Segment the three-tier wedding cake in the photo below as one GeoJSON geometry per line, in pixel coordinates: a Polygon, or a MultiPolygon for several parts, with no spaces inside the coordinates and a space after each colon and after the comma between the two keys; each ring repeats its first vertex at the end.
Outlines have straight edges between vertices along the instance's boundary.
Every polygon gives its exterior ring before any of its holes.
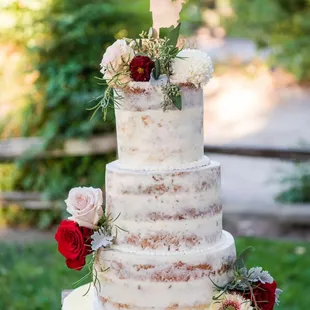
{"type": "Polygon", "coordinates": [[[235,257],[234,239],[229,233],[222,230],[222,217],[220,167],[219,163],[211,161],[204,155],[203,140],[203,102],[202,89],[191,86],[181,87],[182,97],[182,111],[175,108],[165,111],[160,107],[164,97],[160,85],[153,87],[150,83],[132,82],[129,89],[123,92],[123,99],[116,113],[117,135],[119,160],[106,165],[106,212],[115,218],[120,214],[116,224],[124,230],[119,232],[111,251],[100,249],[95,264],[99,286],[96,295],[96,303],[95,310],[112,309],[205,309],[211,302],[215,291],[211,280],[220,285],[227,283],[232,277],[231,267],[235,257]]]}
{"type": "MultiPolygon", "coordinates": [[[[270,274],[259,267],[247,269],[244,264],[244,256],[237,258],[233,236],[222,229],[222,213],[220,164],[209,159],[204,153],[203,121],[204,117],[203,87],[210,79],[213,71],[211,61],[207,53],[194,49],[187,49],[178,45],[178,40],[180,25],[171,28],[162,36],[162,29],[141,34],[139,39],[119,39],[105,51],[101,64],[101,70],[106,87],[94,110],[102,109],[105,116],[109,107],[115,108],[117,133],[118,159],[106,166],[105,203],[104,208],[102,190],[89,187],[78,187],[71,190],[66,201],[67,210],[72,216],[61,222],[55,236],[59,251],[66,259],[67,267],[80,271],[87,263],[93,283],[86,297],[82,297],[87,288],[83,287],[74,291],[65,300],[62,310],[115,310],[119,309],[146,310],[190,310],[199,309],[222,310],[272,310],[280,291],[270,274]]],[[[177,0],[171,5],[179,5],[183,0],[177,0]]],[[[159,0],[163,3],[171,0],[159,0]]]]}

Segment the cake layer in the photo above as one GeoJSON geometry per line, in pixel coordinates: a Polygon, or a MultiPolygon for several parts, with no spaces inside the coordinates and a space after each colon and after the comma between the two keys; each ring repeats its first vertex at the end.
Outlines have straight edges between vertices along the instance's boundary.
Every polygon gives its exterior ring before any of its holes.
{"type": "Polygon", "coordinates": [[[106,212],[114,218],[118,217],[117,225],[128,232],[119,231],[116,243],[132,251],[141,250],[172,251],[180,251],[195,248],[203,248],[218,241],[222,234],[222,209],[220,197],[220,164],[213,162],[206,166],[184,170],[172,171],[159,171],[127,170],[119,167],[119,160],[107,165],[106,172],[106,212]]]}
{"type": "Polygon", "coordinates": [[[224,231],[221,240],[214,245],[199,251],[190,251],[175,253],[158,254],[154,252],[143,252],[131,253],[120,251],[118,245],[109,251],[99,251],[95,265],[97,278],[100,284],[98,284],[97,300],[102,302],[102,307],[97,309],[146,309],[196,309],[200,306],[207,305],[211,302],[214,291],[212,280],[220,286],[228,282],[231,276],[231,265],[236,256],[233,236],[224,231]]]}
{"type": "Polygon", "coordinates": [[[124,168],[133,169],[167,169],[178,168],[184,165],[201,160],[204,154],[203,147],[203,99],[202,90],[194,87],[182,87],[182,109],[180,112],[175,106],[164,111],[162,105],[164,101],[164,96],[161,85],[152,87],[147,83],[149,87],[143,88],[133,88],[120,92],[121,98],[118,107],[115,111],[117,132],[118,148],[118,154],[120,163],[124,168]]]}

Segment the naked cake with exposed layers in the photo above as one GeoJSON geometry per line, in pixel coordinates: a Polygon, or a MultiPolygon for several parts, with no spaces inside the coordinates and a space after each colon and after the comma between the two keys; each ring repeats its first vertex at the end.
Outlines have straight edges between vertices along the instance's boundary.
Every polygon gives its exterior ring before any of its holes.
{"type": "Polygon", "coordinates": [[[101,70],[106,87],[94,110],[102,109],[105,117],[109,107],[115,108],[118,154],[118,159],[106,165],[105,200],[104,208],[102,190],[89,187],[78,187],[71,190],[66,200],[67,210],[72,216],[61,222],[55,236],[59,251],[66,259],[67,267],[80,271],[87,263],[92,281],[88,295],[84,297],[84,287],[76,290],[67,297],[62,310],[186,310],[200,309],[221,310],[271,310],[278,301],[279,290],[276,283],[269,273],[260,267],[255,267],[248,270],[244,264],[244,254],[237,258],[234,238],[222,228],[221,175],[220,164],[209,159],[204,153],[204,140],[203,123],[204,117],[203,86],[210,80],[213,70],[210,58],[206,53],[195,49],[180,48],[177,44],[180,25],[172,28],[163,38],[151,31],[142,33],[140,39],[119,39],[105,51],[101,64],[101,70]],[[90,260],[85,262],[89,254],[90,260]]]}
{"type": "Polygon", "coordinates": [[[204,156],[203,147],[203,102],[202,89],[193,86],[181,87],[182,97],[182,111],[175,108],[164,111],[161,107],[163,96],[161,86],[151,86],[148,82],[140,88],[141,83],[131,83],[131,89],[123,92],[123,100],[116,112],[116,119],[119,159],[106,166],[106,212],[115,218],[120,214],[116,224],[127,232],[119,232],[111,251],[100,249],[95,266],[100,287],[96,293],[96,310],[111,309],[195,309],[203,309],[212,302],[214,287],[210,279],[220,285],[227,283],[232,277],[231,265],[235,259],[235,250],[234,239],[229,233],[222,230],[222,216],[220,170],[220,165],[204,156]],[[134,93],[133,89],[143,90],[134,93]]]}

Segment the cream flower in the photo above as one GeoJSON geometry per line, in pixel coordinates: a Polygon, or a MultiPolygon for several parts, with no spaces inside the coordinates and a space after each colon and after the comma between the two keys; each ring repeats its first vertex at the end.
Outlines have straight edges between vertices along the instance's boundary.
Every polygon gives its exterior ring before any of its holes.
{"type": "Polygon", "coordinates": [[[92,250],[95,251],[102,247],[104,248],[108,247],[112,244],[113,240],[113,236],[111,236],[106,233],[100,233],[97,231],[92,235],[91,239],[92,239],[91,247],[92,245],[92,250]]]}
{"type": "Polygon", "coordinates": [[[81,226],[89,228],[94,229],[103,215],[103,210],[102,206],[103,202],[103,196],[101,190],[90,187],[77,187],[70,190],[68,197],[65,201],[67,205],[67,210],[72,216],[68,219],[77,222],[81,226]]]}
{"type": "Polygon", "coordinates": [[[201,51],[196,49],[184,49],[177,54],[177,58],[174,59],[171,64],[171,69],[172,73],[171,78],[171,82],[175,84],[190,83],[194,84],[197,88],[202,86],[208,83],[212,76],[213,69],[211,60],[207,53],[201,51]]]}
{"type": "Polygon", "coordinates": [[[120,83],[125,83],[130,81],[129,65],[130,61],[134,58],[134,51],[131,46],[127,44],[126,40],[122,39],[119,39],[109,46],[103,56],[102,60],[100,64],[101,70],[99,71],[103,74],[103,78],[107,80],[108,82],[113,79],[117,74],[118,76],[117,78],[120,83]]]}
{"type": "Polygon", "coordinates": [[[231,293],[224,293],[218,300],[214,301],[213,302],[210,306],[209,310],[252,310],[253,308],[251,305],[251,301],[245,299],[241,296],[235,293],[229,294],[231,293]]]}

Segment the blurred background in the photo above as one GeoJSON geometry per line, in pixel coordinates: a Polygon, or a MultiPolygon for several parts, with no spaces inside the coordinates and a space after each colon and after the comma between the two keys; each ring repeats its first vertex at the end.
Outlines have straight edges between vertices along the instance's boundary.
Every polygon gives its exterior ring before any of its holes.
{"type": "MultiPolygon", "coordinates": [[[[70,188],[78,185],[104,188],[105,164],[114,159],[116,146],[113,110],[105,123],[99,113],[90,122],[90,100],[104,91],[94,78],[100,76],[99,63],[105,49],[119,37],[134,37],[151,26],[149,1],[105,0],[1,0],[0,7],[0,279],[0,309],[13,310],[35,310],[60,309],[60,290],[74,287],[72,283],[82,277],[84,273],[68,270],[53,241],[55,226],[65,214],[64,200],[70,188]]],[[[222,182],[224,206],[224,226],[236,236],[238,250],[252,244],[257,249],[249,264],[261,265],[272,273],[284,291],[279,309],[307,309],[310,299],[306,292],[310,286],[310,88],[310,0],[188,0],[182,12],[182,35],[191,45],[208,52],[214,61],[215,76],[205,89],[205,134],[206,154],[222,163],[222,182]]]]}

